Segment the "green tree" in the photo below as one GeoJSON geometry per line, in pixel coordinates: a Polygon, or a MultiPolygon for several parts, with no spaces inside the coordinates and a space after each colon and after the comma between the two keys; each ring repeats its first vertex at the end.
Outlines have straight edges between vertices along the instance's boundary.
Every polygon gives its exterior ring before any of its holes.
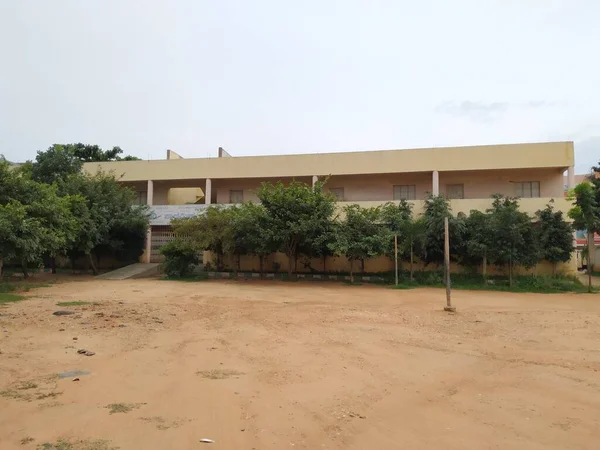
{"type": "Polygon", "coordinates": [[[83,162],[97,162],[122,161],[141,160],[134,156],[127,155],[122,157],[123,151],[120,147],[116,146],[111,149],[104,150],[97,145],[87,145],[80,143],[75,144],[69,144],[68,146],[79,160],[83,162]]]}
{"type": "Polygon", "coordinates": [[[259,269],[261,276],[264,274],[264,261],[266,257],[277,250],[278,244],[272,232],[270,225],[270,219],[264,207],[260,204],[252,203],[248,202],[241,205],[234,210],[234,239],[241,254],[256,255],[259,259],[259,269]]]}
{"type": "Polygon", "coordinates": [[[235,238],[234,219],[236,212],[236,207],[209,206],[206,210],[194,217],[182,219],[174,219],[171,224],[176,235],[181,236],[185,236],[198,253],[202,251],[211,251],[216,258],[216,266],[219,271],[224,270],[224,256],[233,253],[235,248],[235,238]]]}
{"type": "Polygon", "coordinates": [[[546,260],[553,264],[553,275],[556,275],[557,263],[570,261],[573,249],[573,230],[570,224],[566,222],[561,211],[554,211],[553,205],[550,203],[542,210],[538,210],[536,213],[538,232],[538,240],[541,258],[546,260]]]}
{"type": "Polygon", "coordinates": [[[38,182],[51,184],[59,180],[64,179],[69,176],[81,172],[83,163],[73,152],[69,146],[56,144],[43,151],[38,151],[35,162],[31,166],[31,177],[38,182]]]}
{"type": "Polygon", "coordinates": [[[465,222],[466,227],[465,248],[465,253],[461,262],[466,265],[475,265],[482,264],[482,274],[484,278],[487,276],[487,264],[489,251],[492,245],[492,234],[490,228],[490,214],[477,210],[472,210],[465,222]]]}
{"type": "Polygon", "coordinates": [[[425,199],[423,216],[424,226],[424,243],[421,254],[421,259],[427,264],[433,263],[438,266],[444,262],[444,218],[448,217],[449,221],[450,241],[450,258],[454,261],[459,260],[462,255],[464,242],[465,224],[463,219],[453,216],[448,199],[443,196],[434,196],[430,195],[425,199]]]}
{"type": "Polygon", "coordinates": [[[591,293],[592,287],[592,274],[594,270],[594,233],[600,232],[600,207],[596,195],[597,194],[594,183],[589,182],[584,182],[577,185],[570,194],[570,198],[575,200],[574,206],[569,210],[568,215],[573,221],[573,226],[579,230],[586,230],[588,238],[588,288],[591,293]]]}
{"type": "Polygon", "coordinates": [[[58,183],[58,190],[61,196],[70,196],[77,195],[83,198],[84,202],[71,202],[70,208],[79,220],[80,224],[77,235],[67,251],[73,262],[78,255],[85,255],[95,275],[97,271],[93,256],[102,248],[110,249],[113,253],[128,248],[128,256],[135,259],[143,252],[143,244],[149,224],[149,211],[146,205],[135,205],[135,192],[117,181],[113,175],[98,172],[95,176],[80,173],[72,175],[58,183]],[[134,248],[127,247],[133,243],[134,248]]]}
{"type": "Polygon", "coordinates": [[[258,196],[267,213],[271,230],[271,235],[288,258],[288,276],[291,278],[299,250],[303,244],[316,242],[323,230],[327,228],[332,219],[335,208],[335,197],[323,191],[324,182],[317,182],[314,187],[293,180],[287,187],[281,181],[275,184],[263,183],[258,191],[258,196]]]}
{"type": "Polygon", "coordinates": [[[354,283],[354,261],[359,260],[363,260],[380,255],[385,254],[393,235],[390,230],[381,223],[381,211],[379,207],[371,208],[362,208],[358,205],[349,205],[344,208],[345,217],[337,224],[333,240],[329,245],[332,251],[338,255],[344,256],[348,259],[350,267],[350,281],[354,283]]]}
{"type": "Polygon", "coordinates": [[[514,267],[520,265],[527,267],[532,267],[539,261],[540,257],[537,240],[531,219],[526,213],[519,211],[518,198],[506,197],[495,195],[492,208],[487,211],[490,215],[490,239],[491,244],[489,250],[490,261],[496,265],[508,267],[509,284],[512,288],[514,267]]]}

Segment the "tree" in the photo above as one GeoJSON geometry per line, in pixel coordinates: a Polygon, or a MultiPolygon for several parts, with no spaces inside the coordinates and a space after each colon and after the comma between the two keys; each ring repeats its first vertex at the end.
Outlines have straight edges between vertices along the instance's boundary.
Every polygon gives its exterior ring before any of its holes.
{"type": "Polygon", "coordinates": [[[69,176],[81,172],[83,162],[77,157],[69,146],[56,144],[43,151],[38,151],[35,162],[31,165],[31,175],[33,180],[43,183],[51,184],[59,180],[64,179],[69,176]]]}
{"type": "Polygon", "coordinates": [[[81,143],[75,144],[55,144],[44,151],[38,151],[35,162],[25,166],[24,170],[30,168],[32,178],[36,181],[50,184],[59,180],[64,180],[69,176],[80,172],[85,162],[100,162],[130,160],[138,160],[140,159],[132,156],[121,157],[123,150],[117,146],[109,150],[102,150],[98,145],[85,145],[81,143]]]}
{"type": "Polygon", "coordinates": [[[489,254],[493,263],[497,265],[508,267],[509,284],[512,288],[514,267],[520,265],[531,267],[539,261],[539,249],[533,226],[530,218],[526,213],[519,211],[518,199],[496,195],[491,208],[487,211],[490,215],[490,243],[489,254]]]}
{"type": "Polygon", "coordinates": [[[345,217],[337,224],[333,240],[329,245],[332,251],[338,255],[344,256],[348,259],[350,267],[350,281],[354,283],[354,276],[353,263],[357,260],[364,260],[376,256],[384,254],[389,246],[392,235],[391,231],[386,227],[381,224],[381,212],[379,207],[371,208],[362,208],[358,205],[349,205],[344,208],[345,217]]]}
{"type": "Polygon", "coordinates": [[[143,252],[143,244],[149,224],[149,214],[148,207],[144,205],[135,205],[135,192],[129,188],[117,182],[114,176],[99,172],[94,175],[89,175],[80,173],[72,175],[58,183],[58,191],[63,196],[79,195],[83,198],[84,202],[71,202],[70,208],[81,223],[75,238],[68,249],[69,255],[73,261],[78,255],[85,255],[95,275],[97,272],[93,256],[101,248],[109,249],[113,252],[119,252],[128,247],[128,256],[135,259],[143,252]]]}
{"type": "Polygon", "coordinates": [[[323,191],[324,182],[317,182],[314,187],[293,180],[287,187],[281,181],[275,184],[263,183],[258,191],[258,196],[267,213],[271,230],[271,235],[288,258],[288,276],[291,278],[299,250],[303,244],[316,242],[322,231],[327,228],[332,219],[335,207],[335,198],[330,194],[323,191]]]}
{"type": "Polygon", "coordinates": [[[449,229],[451,237],[450,244],[450,256],[453,261],[459,259],[462,253],[463,239],[465,228],[464,220],[453,216],[451,210],[449,202],[444,196],[435,196],[429,195],[425,201],[425,208],[423,216],[424,226],[424,243],[421,258],[426,264],[434,263],[438,266],[444,262],[444,218],[448,216],[449,222],[449,229]]]}
{"type": "Polygon", "coordinates": [[[171,223],[174,231],[177,236],[185,236],[196,250],[197,252],[204,251],[211,251],[216,257],[216,262],[217,270],[220,271],[224,269],[224,256],[233,252],[235,248],[235,242],[234,217],[236,213],[236,207],[229,207],[211,206],[194,217],[182,219],[174,219],[171,223]]]}
{"type": "Polygon", "coordinates": [[[594,233],[600,232],[600,207],[597,200],[595,186],[589,182],[583,182],[576,186],[570,196],[575,202],[574,206],[569,210],[568,215],[573,221],[573,225],[575,229],[587,231],[588,241],[588,288],[591,293],[592,287],[592,274],[594,270],[594,233]]]}
{"type": "Polygon", "coordinates": [[[566,262],[570,260],[573,249],[573,230],[570,224],[564,220],[562,211],[554,211],[553,205],[550,202],[545,209],[536,211],[538,234],[538,239],[541,258],[546,260],[553,264],[553,275],[556,275],[556,269],[559,262],[566,262]]]}
{"type": "Polygon", "coordinates": [[[265,209],[261,204],[251,203],[248,202],[241,205],[234,210],[234,239],[236,243],[236,247],[244,254],[256,255],[259,259],[259,270],[262,277],[264,271],[264,261],[266,257],[277,250],[277,242],[272,232],[269,222],[269,218],[265,209]]]}
{"type": "MultiPolygon", "coordinates": [[[[425,242],[425,220],[422,218],[413,219],[412,204],[405,200],[401,200],[398,205],[391,202],[386,203],[382,208],[382,218],[385,225],[392,233],[398,235],[398,245],[400,255],[404,258],[409,258],[410,266],[409,265],[410,281],[414,281],[414,258],[415,252],[421,252],[425,242]]],[[[394,249],[390,247],[388,254],[393,255],[394,249]]]]}
{"type": "Polygon", "coordinates": [[[465,244],[466,248],[462,260],[462,264],[473,265],[478,265],[481,261],[482,267],[482,274],[484,278],[487,276],[487,264],[489,251],[492,245],[492,233],[490,229],[490,214],[476,210],[472,210],[465,222],[466,228],[466,233],[465,244]]]}

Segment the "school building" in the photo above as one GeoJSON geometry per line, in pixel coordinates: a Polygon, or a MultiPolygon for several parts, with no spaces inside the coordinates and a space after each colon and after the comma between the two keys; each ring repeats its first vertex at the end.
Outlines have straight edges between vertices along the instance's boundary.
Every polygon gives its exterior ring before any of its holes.
{"type": "Polygon", "coordinates": [[[487,209],[491,204],[491,195],[497,194],[520,197],[520,209],[532,215],[553,199],[555,208],[566,212],[571,206],[565,195],[565,172],[567,189],[575,185],[573,141],[543,143],[412,149],[288,155],[234,157],[221,148],[216,158],[184,158],[169,149],[165,160],[104,162],[84,164],[84,170],[94,174],[97,170],[116,173],[122,183],[133,188],[138,193],[138,202],[150,205],[153,212],[146,251],[144,258],[147,262],[160,260],[158,248],[171,238],[169,223],[172,218],[192,216],[211,204],[233,204],[245,201],[257,201],[256,191],[262,182],[289,182],[293,180],[314,184],[320,177],[328,177],[326,189],[336,196],[340,206],[355,204],[367,207],[404,199],[414,203],[414,214],[422,213],[423,201],[428,193],[446,195],[450,200],[453,213],[487,209]]]}

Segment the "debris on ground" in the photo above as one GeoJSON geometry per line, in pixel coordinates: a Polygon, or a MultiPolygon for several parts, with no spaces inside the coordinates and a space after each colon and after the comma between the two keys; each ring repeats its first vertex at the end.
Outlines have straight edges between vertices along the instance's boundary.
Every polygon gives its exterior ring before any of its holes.
{"type": "Polygon", "coordinates": [[[199,442],[204,443],[214,443],[214,440],[205,438],[203,438],[199,440],[201,441],[199,442]]]}
{"type": "Polygon", "coordinates": [[[76,314],[74,312],[70,311],[58,310],[60,311],[57,311],[53,312],[53,315],[58,316],[63,316],[76,314]]]}
{"type": "Polygon", "coordinates": [[[89,375],[90,373],[89,371],[85,370],[72,370],[74,371],[69,371],[63,372],[58,374],[58,378],[61,379],[74,377],[78,377],[84,375],[89,375]]]}
{"type": "Polygon", "coordinates": [[[91,356],[95,355],[95,352],[89,351],[85,349],[80,349],[76,352],[79,354],[82,354],[86,356],[91,356]]]}

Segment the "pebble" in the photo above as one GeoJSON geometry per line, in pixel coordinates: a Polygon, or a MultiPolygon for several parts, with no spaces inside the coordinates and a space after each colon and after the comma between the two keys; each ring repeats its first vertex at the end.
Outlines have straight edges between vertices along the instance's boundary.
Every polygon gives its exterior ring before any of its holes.
{"type": "Polygon", "coordinates": [[[78,340],[78,337],[74,337],[71,339],[75,340],[78,340]]]}

